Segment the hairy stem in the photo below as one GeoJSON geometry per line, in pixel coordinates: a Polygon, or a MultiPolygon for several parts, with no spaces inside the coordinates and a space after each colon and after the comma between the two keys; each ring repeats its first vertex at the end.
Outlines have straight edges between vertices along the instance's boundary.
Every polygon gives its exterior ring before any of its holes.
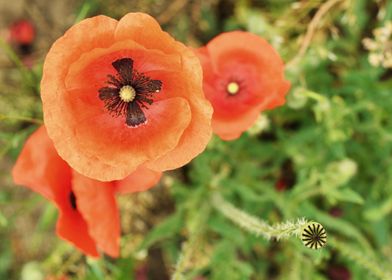
{"type": "Polygon", "coordinates": [[[298,219],[297,222],[286,222],[277,224],[272,226],[260,219],[256,217],[250,215],[238,209],[228,202],[223,199],[220,194],[216,193],[212,197],[213,206],[233,222],[241,227],[247,231],[252,233],[258,236],[262,236],[269,240],[269,239],[273,238],[278,240],[282,239],[286,239],[292,236],[300,237],[303,229],[308,223],[305,219],[298,219]]]}
{"type": "Polygon", "coordinates": [[[200,249],[200,244],[203,233],[210,208],[205,203],[202,207],[189,228],[189,237],[187,241],[183,244],[181,252],[176,264],[175,270],[171,278],[173,280],[181,280],[186,279],[184,275],[191,261],[192,256],[194,255],[195,251],[200,249]]]}

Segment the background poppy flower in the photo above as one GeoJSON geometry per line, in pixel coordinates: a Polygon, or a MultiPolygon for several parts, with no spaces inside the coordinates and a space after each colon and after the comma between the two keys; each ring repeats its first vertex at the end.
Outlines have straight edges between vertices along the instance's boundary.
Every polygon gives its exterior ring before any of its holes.
{"type": "Polygon", "coordinates": [[[206,46],[195,50],[202,64],[204,76],[203,86],[206,96],[213,105],[214,111],[212,122],[213,131],[224,140],[232,140],[237,138],[255,122],[261,111],[274,108],[285,103],[285,96],[291,84],[284,79],[284,64],[278,54],[268,42],[257,36],[248,32],[234,31],[220,34],[209,42],[206,46]]]}
{"type": "Polygon", "coordinates": [[[32,44],[35,38],[36,32],[34,27],[31,21],[25,19],[14,22],[9,28],[9,40],[14,43],[21,45],[28,45],[32,44]]]}
{"type": "Polygon", "coordinates": [[[127,193],[145,190],[154,185],[159,181],[161,173],[148,170],[141,166],[136,173],[129,176],[123,181],[101,182],[86,177],[71,169],[67,163],[59,157],[45,129],[44,125],[29,137],[13,169],[12,173],[15,183],[26,186],[42,195],[49,200],[55,203],[60,213],[56,228],[59,236],[72,243],[86,254],[96,257],[98,256],[97,247],[113,257],[119,256],[120,223],[118,210],[115,197],[116,193],[127,193]]]}
{"type": "Polygon", "coordinates": [[[200,64],[193,52],[161,30],[159,24],[150,16],[140,13],[129,13],[119,21],[103,16],[99,16],[87,19],[70,28],[64,35],[54,43],[45,60],[41,84],[44,118],[48,133],[61,157],[78,172],[86,176],[103,181],[123,179],[142,164],[155,171],[160,171],[177,168],[187,163],[198,154],[203,151],[211,136],[210,122],[212,113],[211,106],[204,96],[202,89],[202,74],[200,64]]]}

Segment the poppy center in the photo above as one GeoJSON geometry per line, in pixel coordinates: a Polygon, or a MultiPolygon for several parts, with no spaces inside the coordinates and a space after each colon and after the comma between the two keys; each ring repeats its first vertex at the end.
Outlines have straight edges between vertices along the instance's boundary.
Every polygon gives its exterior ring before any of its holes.
{"type": "Polygon", "coordinates": [[[144,74],[137,71],[133,66],[133,60],[130,58],[122,58],[112,62],[112,65],[118,74],[114,75],[108,75],[107,86],[103,87],[98,90],[99,94],[99,99],[103,101],[109,114],[115,117],[125,116],[125,122],[128,126],[133,127],[146,123],[147,119],[143,110],[148,109],[148,105],[152,105],[153,101],[154,95],[160,92],[162,87],[162,82],[159,80],[154,80],[144,74]]]}
{"type": "Polygon", "coordinates": [[[120,97],[123,102],[130,102],[134,100],[136,95],[136,91],[135,90],[132,86],[128,85],[121,87],[119,94],[120,97]]]}
{"type": "Polygon", "coordinates": [[[240,88],[239,84],[235,82],[230,82],[230,84],[229,82],[226,89],[227,91],[230,95],[235,95],[239,92],[240,88]]]}

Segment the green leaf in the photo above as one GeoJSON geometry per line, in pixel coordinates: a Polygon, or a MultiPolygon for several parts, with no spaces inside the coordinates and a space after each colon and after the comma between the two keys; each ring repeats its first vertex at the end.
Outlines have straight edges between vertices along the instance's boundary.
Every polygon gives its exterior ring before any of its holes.
{"type": "Polygon", "coordinates": [[[364,216],[367,220],[371,221],[375,221],[379,220],[383,218],[387,215],[392,212],[392,197],[382,203],[365,211],[364,216]]]}
{"type": "Polygon", "coordinates": [[[177,210],[177,212],[167,218],[162,222],[153,228],[147,235],[140,246],[139,246],[138,250],[143,250],[148,248],[152,245],[160,241],[173,236],[181,230],[183,223],[182,224],[183,218],[182,211],[177,210]]]}
{"type": "Polygon", "coordinates": [[[328,196],[334,198],[339,201],[343,201],[355,203],[359,204],[363,204],[364,202],[363,198],[357,193],[351,189],[347,188],[343,189],[334,190],[330,192],[328,192],[328,196]]]}

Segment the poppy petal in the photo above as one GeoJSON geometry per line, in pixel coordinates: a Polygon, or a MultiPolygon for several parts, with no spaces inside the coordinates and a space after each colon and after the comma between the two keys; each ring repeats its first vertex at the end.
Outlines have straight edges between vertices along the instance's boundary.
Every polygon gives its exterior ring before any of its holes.
{"type": "Polygon", "coordinates": [[[71,170],[65,161],[60,158],[47,134],[45,127],[42,126],[32,134],[26,142],[22,150],[12,171],[14,182],[17,184],[23,185],[39,193],[49,200],[55,203],[60,212],[56,228],[58,235],[62,238],[72,243],[85,253],[94,257],[98,256],[96,249],[95,243],[88,233],[86,223],[80,213],[74,209],[70,200],[71,186],[71,170]]]}
{"type": "Polygon", "coordinates": [[[110,46],[113,42],[114,31],[117,25],[117,21],[109,17],[103,16],[102,15],[83,20],[69,29],[66,33],[53,44],[51,49],[48,53],[44,65],[45,71],[43,71],[43,76],[40,87],[47,88],[52,94],[44,94],[41,96],[56,100],[56,95],[58,82],[62,82],[69,69],[66,66],[80,58],[81,54],[95,48],[104,48],[110,46]],[[90,31],[94,29],[94,33],[90,31]]]}
{"type": "Polygon", "coordinates": [[[162,175],[162,172],[153,171],[143,166],[139,166],[134,172],[122,180],[115,182],[115,189],[116,193],[123,194],[138,192],[144,191],[156,185],[159,181],[162,175]]]}
{"type": "Polygon", "coordinates": [[[212,126],[215,133],[222,139],[226,141],[234,140],[240,137],[242,133],[248,129],[256,120],[260,113],[257,108],[241,115],[236,118],[229,121],[226,119],[222,120],[218,118],[214,118],[212,122],[212,126]]]}
{"type": "Polygon", "coordinates": [[[74,244],[76,247],[86,254],[96,258],[99,257],[95,242],[90,235],[88,229],[86,222],[79,212],[72,209],[68,209],[66,210],[60,209],[59,217],[56,226],[56,231],[59,237],[74,244]]]}
{"type": "Polygon", "coordinates": [[[34,191],[39,193],[45,197],[45,198],[54,202],[59,200],[57,194],[64,190],[70,190],[71,173],[67,164],[59,157],[54,148],[52,142],[48,137],[44,126],[40,126],[27,140],[20,154],[12,171],[12,175],[15,183],[26,186],[34,191]]]}
{"type": "Polygon", "coordinates": [[[149,49],[155,49],[162,50],[166,53],[170,53],[176,50],[176,45],[180,44],[174,40],[168,33],[162,31],[161,27],[156,20],[152,17],[146,14],[142,13],[129,13],[121,18],[117,26],[115,33],[115,38],[118,40],[126,40],[130,38],[143,45],[149,49]]]}
{"type": "MultiPolygon", "coordinates": [[[[62,138],[59,143],[60,147],[68,147],[65,151],[68,159],[73,159],[68,163],[77,171],[94,178],[98,178],[103,181],[111,181],[113,178],[118,180],[123,178],[130,174],[141,164],[147,160],[159,157],[176,147],[184,131],[189,125],[191,118],[191,112],[188,103],[185,99],[177,97],[154,102],[149,108],[144,110],[147,121],[135,128],[125,125],[123,118],[115,118],[102,111],[100,115],[89,115],[81,109],[86,105],[73,100],[73,106],[76,111],[81,113],[75,117],[75,121],[73,137],[69,138],[62,138]],[[101,151],[96,157],[80,157],[79,154],[84,154],[94,150],[101,151]],[[90,168],[92,160],[96,168],[90,168]],[[98,128],[100,133],[96,134],[98,128]],[[112,133],[115,131],[119,133],[112,133]],[[80,164],[82,162],[86,164],[80,164]]],[[[76,93],[78,92],[73,90],[71,93],[76,93]]]]}
{"type": "Polygon", "coordinates": [[[69,70],[65,80],[65,86],[70,89],[86,87],[86,85],[90,85],[96,89],[100,88],[106,81],[108,77],[111,77],[111,82],[117,87],[122,85],[120,81],[116,78],[117,72],[111,63],[122,58],[132,58],[133,62],[133,67],[142,73],[148,74],[152,71],[181,71],[183,62],[181,56],[177,54],[166,54],[159,50],[152,50],[148,49],[134,41],[129,40],[113,43],[109,48],[100,48],[94,49],[84,54],[81,58],[70,65],[69,70]]]}
{"type": "Polygon", "coordinates": [[[276,69],[284,67],[283,61],[275,49],[264,39],[258,36],[248,32],[238,31],[231,32],[223,33],[211,40],[207,45],[208,51],[211,61],[216,67],[218,71],[225,67],[226,63],[233,59],[233,57],[237,60],[245,59],[246,60],[254,59],[254,64],[262,64],[265,71],[268,71],[268,74],[275,73],[282,77],[282,72],[276,69]]]}
{"type": "Polygon", "coordinates": [[[188,79],[178,74],[167,73],[168,80],[167,83],[169,88],[165,88],[165,90],[175,96],[181,96],[185,97],[191,87],[193,90],[193,98],[189,99],[189,103],[192,114],[192,121],[184,132],[176,148],[160,158],[153,161],[148,162],[146,166],[151,169],[158,171],[170,170],[186,164],[192,160],[196,156],[202,152],[205,148],[206,143],[210,140],[212,134],[211,121],[212,112],[213,112],[211,104],[204,98],[204,94],[202,88],[202,73],[200,64],[198,58],[193,54],[191,50],[187,50],[185,53],[187,57],[187,63],[183,65],[184,69],[184,75],[193,75],[193,79],[188,79]],[[188,83],[185,83],[183,88],[173,82],[170,82],[169,79],[182,79],[188,83]]]}
{"type": "Polygon", "coordinates": [[[77,205],[78,209],[88,224],[88,229],[90,234],[96,242],[97,246],[112,257],[117,257],[119,254],[120,228],[120,222],[118,209],[114,194],[114,187],[113,183],[100,182],[86,177],[75,172],[73,172],[73,190],[77,199],[77,205]]]}

